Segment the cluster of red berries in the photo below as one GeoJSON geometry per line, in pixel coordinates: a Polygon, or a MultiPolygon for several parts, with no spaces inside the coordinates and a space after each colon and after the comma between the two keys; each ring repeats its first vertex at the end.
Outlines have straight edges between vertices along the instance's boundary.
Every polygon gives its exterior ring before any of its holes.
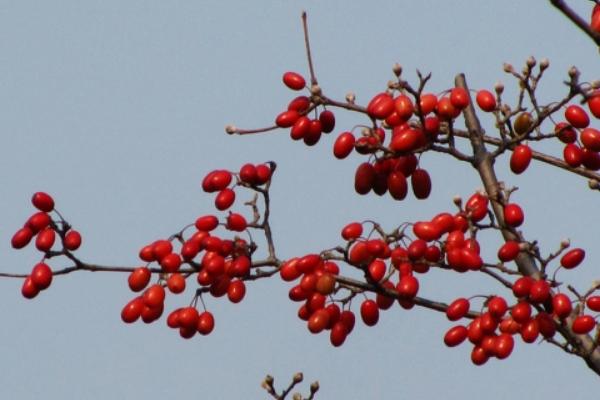
{"type": "Polygon", "coordinates": [[[438,137],[441,121],[449,121],[457,117],[469,103],[469,96],[465,89],[453,88],[450,94],[439,99],[433,94],[422,94],[415,105],[408,95],[400,94],[395,97],[387,92],[380,93],[373,97],[367,105],[366,112],[375,124],[375,128],[364,130],[364,136],[357,139],[351,132],[342,132],[335,141],[333,151],[335,157],[339,159],[346,158],[353,150],[360,154],[367,155],[382,152],[386,156],[377,158],[372,162],[364,162],[358,166],[355,175],[355,189],[357,193],[365,195],[372,190],[379,195],[384,195],[388,190],[392,198],[403,201],[408,191],[408,179],[410,176],[412,189],[416,199],[426,199],[431,191],[431,180],[427,170],[418,167],[419,163],[415,153],[425,148],[438,137]],[[384,127],[391,130],[390,142],[386,142],[386,132],[384,127]],[[378,120],[385,121],[380,127],[376,126],[378,120]]]}
{"type": "Polygon", "coordinates": [[[57,234],[59,235],[63,247],[61,250],[57,250],[56,254],[64,254],[68,251],[75,251],[80,247],[82,240],[80,233],[61,223],[60,226],[53,222],[49,214],[54,210],[55,203],[53,199],[49,194],[42,192],[36,192],[31,199],[33,206],[39,210],[39,211],[30,216],[22,228],[17,231],[13,236],[11,240],[12,247],[16,249],[21,249],[27,246],[35,236],[35,245],[36,249],[44,254],[44,259],[39,263],[34,266],[29,276],[25,279],[21,291],[24,297],[30,299],[36,297],[40,291],[47,289],[50,285],[52,281],[53,273],[51,269],[44,261],[51,251],[56,241],[57,234]]]}
{"type": "MultiPolygon", "coordinates": [[[[577,168],[581,166],[586,169],[594,171],[600,170],[600,130],[590,127],[590,118],[585,109],[578,105],[572,104],[565,108],[564,116],[566,121],[558,122],[554,127],[554,133],[559,140],[565,144],[562,155],[566,164],[573,168],[577,168]]],[[[532,158],[532,151],[527,144],[518,144],[513,150],[510,160],[510,168],[514,173],[519,174],[526,170],[532,158]]],[[[527,133],[533,124],[533,119],[530,113],[524,112],[517,116],[514,123],[514,128],[517,133],[522,134],[527,133]]],[[[600,92],[591,95],[587,100],[587,105],[591,114],[596,118],[600,118],[600,92]]]]}
{"type": "MultiPolygon", "coordinates": [[[[244,232],[248,225],[244,216],[230,211],[222,223],[216,215],[209,214],[198,217],[193,225],[196,230],[185,239],[182,233],[167,239],[162,239],[145,246],[140,250],[139,257],[147,265],[136,268],[129,276],[128,283],[131,290],[142,293],[126,304],[121,313],[122,320],[127,323],[132,323],[141,318],[143,322],[150,323],[158,319],[163,313],[166,294],[165,286],[173,295],[185,292],[187,277],[194,275],[200,288],[205,288],[214,297],[227,296],[231,302],[238,303],[244,298],[246,291],[244,280],[250,273],[252,248],[245,239],[235,236],[230,239],[216,235],[215,230],[221,225],[229,232],[244,232]],[[152,274],[150,267],[153,262],[159,263],[159,281],[149,286],[152,274]],[[181,270],[182,265],[187,265],[192,268],[186,271],[181,270]],[[174,248],[173,243],[179,245],[178,251],[174,248]]],[[[217,193],[215,200],[215,209],[222,211],[228,210],[234,203],[236,198],[234,189],[236,186],[255,187],[266,184],[271,179],[272,169],[268,164],[245,164],[236,175],[226,170],[215,170],[207,174],[202,182],[202,189],[208,193],[217,193]]],[[[197,333],[205,335],[214,329],[214,316],[208,311],[199,312],[194,306],[175,309],[166,320],[170,328],[178,328],[181,336],[185,338],[191,338],[197,333]]]]}
{"type": "MultiPolygon", "coordinates": [[[[324,109],[318,113],[316,117],[311,119],[308,115],[310,111],[316,110],[316,104],[307,96],[298,96],[289,103],[286,111],[284,111],[277,116],[275,122],[278,127],[283,128],[290,128],[290,137],[296,141],[303,140],[306,145],[311,146],[315,145],[320,140],[322,133],[326,134],[332,132],[335,127],[335,115],[329,110],[324,109]]],[[[289,88],[296,91],[303,90],[306,86],[306,82],[303,76],[295,72],[286,72],[283,76],[283,83],[289,88]]]]}
{"type": "MultiPolygon", "coordinates": [[[[514,335],[519,334],[524,343],[533,343],[541,336],[548,339],[555,335],[558,324],[564,324],[573,311],[573,305],[571,299],[563,293],[552,293],[550,281],[525,276],[518,279],[512,284],[512,293],[518,301],[511,307],[502,296],[491,296],[486,299],[483,311],[467,325],[458,325],[449,329],[444,336],[444,341],[447,346],[454,347],[468,339],[473,345],[471,359],[474,364],[482,365],[490,358],[506,359],[514,348],[514,335]],[[539,306],[544,306],[547,311],[537,311],[539,306]]],[[[584,314],[581,306],[580,314],[573,319],[570,325],[571,330],[577,334],[588,334],[597,326],[595,318],[588,314],[584,314]]],[[[470,310],[470,300],[463,298],[458,298],[449,305],[446,311],[447,318],[451,321],[456,321],[465,317],[470,310]]],[[[583,260],[586,253],[581,249],[577,248],[569,251],[560,259],[560,266],[566,269],[576,268],[583,260]]],[[[514,259],[520,250],[516,242],[507,242],[499,249],[498,256],[502,262],[514,259]],[[509,244],[512,250],[506,249],[509,244]]],[[[600,312],[600,296],[590,296],[581,303],[591,311],[600,312]]]]}

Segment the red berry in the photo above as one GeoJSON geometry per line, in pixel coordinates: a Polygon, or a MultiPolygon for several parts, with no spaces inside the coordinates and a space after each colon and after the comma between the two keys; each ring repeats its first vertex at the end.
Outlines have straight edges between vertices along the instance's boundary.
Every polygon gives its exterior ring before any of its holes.
{"type": "Polygon", "coordinates": [[[28,299],[31,299],[35,297],[39,294],[40,290],[34,283],[31,278],[31,276],[28,276],[24,281],[21,290],[22,296],[28,299]]]}
{"type": "Polygon", "coordinates": [[[600,151],[600,131],[596,129],[592,128],[586,128],[582,130],[580,135],[580,139],[585,148],[596,152],[600,151]]]}
{"type": "Polygon", "coordinates": [[[34,233],[29,227],[25,227],[18,230],[12,237],[11,242],[12,247],[16,249],[20,249],[26,246],[31,240],[34,234],[34,233]]]}
{"type": "Polygon", "coordinates": [[[217,228],[219,222],[217,217],[213,215],[206,215],[198,218],[195,222],[195,227],[200,231],[210,232],[216,228],[217,228]]]}
{"type": "Polygon", "coordinates": [[[524,214],[520,206],[514,203],[509,203],[504,208],[504,215],[505,223],[510,226],[514,227],[518,227],[523,223],[524,219],[524,214]]]}
{"type": "Polygon", "coordinates": [[[507,241],[498,251],[498,258],[503,262],[508,262],[514,260],[518,255],[520,251],[519,242],[513,241],[507,241]]]}
{"type": "Polygon", "coordinates": [[[377,95],[373,97],[367,106],[367,112],[371,118],[376,119],[385,119],[395,111],[395,105],[391,95],[384,92],[377,95]]]}
{"type": "MultiPolygon", "coordinates": [[[[595,118],[600,118],[600,92],[595,92],[588,100],[588,106],[590,111],[595,118]]],[[[599,12],[598,24],[600,25],[600,14],[599,12]]]]}
{"type": "Polygon", "coordinates": [[[38,233],[35,244],[38,250],[44,252],[49,252],[52,247],[55,241],[55,236],[56,238],[55,231],[49,227],[38,233]]]}
{"type": "Polygon", "coordinates": [[[66,249],[70,251],[74,251],[78,249],[80,246],[82,242],[82,238],[79,232],[75,230],[69,230],[66,234],[63,242],[66,249]]]}
{"type": "Polygon", "coordinates": [[[169,254],[173,253],[173,247],[170,241],[166,240],[156,240],[152,245],[153,260],[158,260],[159,262],[163,258],[169,254]]]}
{"type": "Polygon", "coordinates": [[[586,128],[590,122],[589,117],[583,108],[577,105],[569,105],[565,111],[565,117],[572,126],[576,128],[586,128]]]}
{"type": "Polygon", "coordinates": [[[573,143],[577,140],[577,133],[568,123],[564,122],[559,122],[561,123],[556,124],[554,130],[555,134],[556,134],[560,141],[566,144],[573,143]]]}
{"type": "Polygon", "coordinates": [[[571,327],[574,333],[579,334],[586,334],[590,332],[597,325],[593,317],[589,315],[581,315],[574,319],[571,327]]]}
{"type": "Polygon", "coordinates": [[[399,171],[392,171],[387,177],[387,187],[391,196],[396,200],[403,200],[406,196],[408,192],[408,186],[406,177],[399,171]]]}
{"type": "Polygon", "coordinates": [[[203,335],[207,335],[213,331],[215,323],[213,315],[209,311],[205,311],[201,313],[200,312],[197,327],[197,331],[203,335]]]}
{"type": "Polygon", "coordinates": [[[32,233],[37,233],[48,226],[51,221],[50,216],[45,212],[41,211],[32,215],[28,220],[25,226],[30,228],[34,232],[32,233]]]}
{"type": "Polygon", "coordinates": [[[358,166],[355,175],[355,191],[359,194],[364,195],[368,193],[373,187],[375,181],[376,173],[373,165],[367,162],[364,162],[358,166]]]}
{"type": "Polygon", "coordinates": [[[296,91],[301,90],[305,87],[306,83],[305,79],[299,74],[295,72],[287,72],[283,74],[282,80],[284,84],[289,88],[296,91]]]}
{"type": "Polygon", "coordinates": [[[182,274],[178,273],[172,273],[167,280],[167,286],[170,292],[174,294],[178,294],[183,292],[185,290],[186,286],[186,282],[185,278],[182,274]]]}
{"type": "Polygon", "coordinates": [[[529,165],[532,158],[532,152],[529,146],[524,144],[522,144],[515,147],[511,156],[510,161],[510,167],[512,172],[516,174],[520,174],[526,170],[529,165]]]}
{"type": "Polygon", "coordinates": [[[481,90],[477,92],[476,101],[478,105],[483,111],[488,112],[494,111],[496,107],[496,100],[494,96],[490,91],[486,90],[481,90]]]}
{"type": "Polygon", "coordinates": [[[232,206],[235,200],[235,193],[232,189],[226,188],[218,193],[215,199],[215,207],[219,210],[223,211],[226,210],[232,206]]]}
{"type": "Polygon", "coordinates": [[[408,96],[402,94],[394,99],[394,105],[396,113],[400,119],[407,121],[412,115],[414,111],[414,107],[412,101],[408,96]]]}
{"type": "Polygon", "coordinates": [[[48,212],[52,211],[54,208],[54,201],[52,197],[48,194],[44,192],[36,192],[32,197],[31,201],[34,206],[41,211],[48,212]]]}
{"type": "Polygon", "coordinates": [[[600,296],[596,295],[597,296],[591,296],[586,299],[586,305],[589,309],[593,311],[600,312],[600,296]]]}
{"type": "Polygon", "coordinates": [[[164,304],[165,295],[165,291],[163,287],[159,284],[154,284],[147,289],[144,293],[142,297],[145,305],[151,308],[155,308],[159,307],[164,304]]]}
{"type": "Polygon", "coordinates": [[[450,95],[450,100],[453,106],[461,110],[467,107],[469,103],[469,94],[464,88],[456,87],[451,90],[450,95]]]}
{"type": "Polygon", "coordinates": [[[464,317],[468,312],[470,307],[470,303],[468,299],[464,298],[458,298],[451,303],[446,310],[446,314],[447,318],[451,321],[455,321],[460,319],[464,317]]]}
{"type": "Polygon", "coordinates": [[[337,347],[341,346],[344,342],[348,334],[347,326],[342,322],[338,320],[332,327],[330,335],[330,341],[333,346],[337,347]]]}
{"type": "Polygon", "coordinates": [[[568,165],[573,168],[579,167],[582,163],[584,154],[580,147],[574,143],[570,143],[565,146],[563,152],[563,158],[568,165]]]}
{"type": "Polygon", "coordinates": [[[239,303],[244,297],[246,292],[246,288],[245,283],[241,280],[232,280],[229,285],[227,291],[227,295],[229,299],[232,303],[239,303]]]}
{"type": "Polygon", "coordinates": [[[529,295],[529,301],[533,303],[543,303],[550,298],[550,292],[551,288],[548,282],[544,280],[535,280],[532,284],[529,295]]]}
{"type": "Polygon", "coordinates": [[[421,114],[422,115],[426,115],[434,111],[437,105],[437,98],[434,94],[428,93],[427,94],[423,94],[420,96],[419,103],[421,114]]]}
{"type": "Polygon", "coordinates": [[[245,164],[240,168],[239,175],[241,181],[252,185],[256,183],[257,175],[256,166],[252,165],[254,164],[246,163],[248,164],[245,164]]]}
{"type": "Polygon", "coordinates": [[[431,179],[427,171],[423,169],[416,169],[411,176],[411,184],[413,193],[417,199],[424,199],[428,198],[431,192],[431,179]]]}
{"type": "Polygon", "coordinates": [[[323,110],[319,115],[319,120],[321,123],[323,133],[329,133],[333,131],[335,127],[335,116],[333,112],[329,110],[323,110]]]}
{"type": "Polygon", "coordinates": [[[354,222],[347,225],[342,229],[341,234],[344,240],[348,241],[357,239],[358,238],[362,235],[363,229],[361,224],[357,222],[354,222]]]}
{"type": "Polygon", "coordinates": [[[427,221],[418,221],[413,226],[413,233],[419,238],[424,240],[428,242],[439,239],[443,232],[441,232],[438,226],[434,223],[427,221]]]}
{"type": "Polygon", "coordinates": [[[174,273],[178,271],[181,265],[182,261],[180,255],[176,253],[170,253],[160,259],[160,264],[163,271],[167,273],[174,273]]]}
{"type": "Polygon", "coordinates": [[[559,294],[554,295],[552,299],[553,311],[558,318],[563,319],[569,316],[572,311],[572,303],[568,296],[562,293],[557,293],[559,294]]]}
{"type": "Polygon", "coordinates": [[[144,289],[148,284],[151,278],[151,271],[146,267],[138,267],[131,272],[128,278],[128,284],[131,290],[135,292],[138,292],[144,289]]]}
{"type": "Polygon", "coordinates": [[[379,309],[375,301],[369,299],[362,302],[360,309],[361,317],[366,326],[373,326],[377,324],[379,317],[379,309]]]}
{"type": "Polygon", "coordinates": [[[572,269],[578,266],[582,262],[585,257],[585,250],[580,248],[576,248],[569,251],[561,257],[560,262],[563,268],[568,269],[572,269]]]}
{"type": "Polygon", "coordinates": [[[39,290],[43,290],[47,289],[50,285],[52,281],[53,275],[51,268],[47,264],[43,263],[39,263],[34,266],[31,272],[30,276],[33,283],[39,290]]]}
{"type": "Polygon", "coordinates": [[[507,311],[508,307],[506,300],[502,297],[498,296],[493,296],[487,303],[488,311],[490,315],[494,318],[498,320],[502,318],[507,311]]]}
{"type": "Polygon", "coordinates": [[[313,313],[310,317],[308,321],[308,328],[311,333],[316,334],[326,329],[326,328],[329,323],[330,316],[328,312],[323,307],[313,313]]]}
{"type": "Polygon", "coordinates": [[[142,311],[144,308],[144,303],[141,296],[138,296],[126,304],[123,308],[121,312],[121,318],[123,322],[128,323],[132,323],[136,321],[141,315],[142,311]]]}
{"type": "Polygon", "coordinates": [[[444,342],[446,346],[450,347],[454,347],[462,343],[467,337],[468,331],[466,327],[461,325],[459,325],[449,329],[446,333],[444,337],[444,342]]]}
{"type": "Polygon", "coordinates": [[[296,122],[301,116],[297,111],[293,110],[289,110],[281,113],[277,116],[275,122],[278,127],[283,128],[287,128],[293,126],[296,122]]]}
{"type": "Polygon", "coordinates": [[[226,228],[233,231],[240,232],[244,231],[247,227],[247,222],[245,218],[240,214],[236,213],[230,213],[228,217],[227,216],[226,228]]]}
{"type": "Polygon", "coordinates": [[[354,135],[350,132],[344,132],[339,135],[334,144],[333,151],[334,156],[339,159],[343,159],[347,157],[352,151],[354,147],[355,141],[354,135]]]}
{"type": "Polygon", "coordinates": [[[270,180],[272,173],[272,171],[268,164],[261,164],[256,166],[257,177],[257,181],[256,183],[257,185],[261,185],[266,183],[270,180]]]}

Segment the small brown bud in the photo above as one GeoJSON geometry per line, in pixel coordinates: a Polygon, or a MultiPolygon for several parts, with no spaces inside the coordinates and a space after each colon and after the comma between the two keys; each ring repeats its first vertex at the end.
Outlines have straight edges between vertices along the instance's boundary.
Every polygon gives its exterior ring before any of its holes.
{"type": "Polygon", "coordinates": [[[568,73],[569,77],[574,78],[578,77],[579,75],[579,70],[574,66],[573,66],[569,68],[568,73]]]}
{"type": "Polygon", "coordinates": [[[504,86],[502,82],[497,82],[494,87],[495,92],[499,95],[503,93],[504,89],[504,86]]]}
{"type": "Polygon", "coordinates": [[[457,207],[461,208],[462,206],[462,198],[458,195],[457,195],[453,197],[453,202],[457,207]]]}
{"type": "Polygon", "coordinates": [[[533,56],[529,56],[526,61],[526,65],[530,68],[532,68],[536,65],[536,61],[534,57],[533,56]]]}
{"type": "Polygon", "coordinates": [[[237,127],[233,125],[227,125],[225,128],[226,133],[231,134],[233,134],[237,132],[237,127]]]}
{"type": "Polygon", "coordinates": [[[512,65],[504,62],[503,67],[504,72],[509,73],[513,73],[514,71],[514,69],[512,65]]]}
{"type": "Polygon", "coordinates": [[[320,86],[317,84],[313,84],[310,89],[312,95],[319,96],[322,92],[320,86]]]}
{"type": "Polygon", "coordinates": [[[561,249],[565,249],[569,247],[570,247],[570,240],[568,239],[563,239],[560,243],[560,245],[561,249]]]}
{"type": "Polygon", "coordinates": [[[317,380],[310,385],[310,389],[311,393],[312,394],[316,393],[319,389],[320,388],[319,383],[317,380]]]}
{"type": "Polygon", "coordinates": [[[543,58],[540,62],[540,64],[539,66],[541,70],[544,70],[548,68],[550,63],[548,59],[547,58],[543,58]]]}
{"type": "Polygon", "coordinates": [[[299,393],[297,392],[293,394],[292,399],[293,400],[302,400],[302,395],[299,393]]]}
{"type": "Polygon", "coordinates": [[[270,375],[267,375],[264,380],[264,384],[265,383],[270,386],[272,386],[274,382],[274,378],[270,375]]]}
{"type": "Polygon", "coordinates": [[[393,67],[393,72],[398,78],[402,73],[402,66],[400,65],[401,64],[395,63],[393,67]]]}
{"type": "Polygon", "coordinates": [[[347,102],[354,105],[356,97],[354,93],[352,92],[348,92],[345,97],[347,102]]]}
{"type": "Polygon", "coordinates": [[[293,376],[293,382],[297,384],[303,381],[303,375],[300,371],[293,376]]]}

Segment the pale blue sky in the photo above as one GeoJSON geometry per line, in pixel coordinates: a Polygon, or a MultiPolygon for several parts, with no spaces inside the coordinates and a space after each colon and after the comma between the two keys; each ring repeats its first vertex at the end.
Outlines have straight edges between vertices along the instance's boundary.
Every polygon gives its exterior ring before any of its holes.
{"type": "MultiPolygon", "coordinates": [[[[471,88],[491,88],[500,79],[514,95],[514,83],[502,71],[503,61],[520,67],[528,55],[550,58],[551,67],[539,94],[548,102],[566,93],[562,82],[570,65],[578,65],[584,79],[595,79],[600,68],[597,48],[545,1],[433,1],[327,2],[219,2],[73,1],[51,2],[0,1],[0,188],[0,271],[28,272],[40,257],[32,249],[16,252],[10,248],[10,236],[33,211],[28,198],[39,189],[54,194],[58,208],[84,236],[80,257],[103,264],[136,265],[140,246],[172,233],[211,210],[212,197],[202,194],[199,183],[206,172],[216,168],[238,169],[243,163],[276,160],[279,166],[272,190],[274,234],[280,256],[285,258],[338,245],[340,228],[349,221],[373,218],[388,228],[452,209],[452,195],[468,196],[481,186],[474,171],[436,154],[422,156],[435,184],[430,202],[393,202],[389,197],[355,196],[352,183],[355,166],[364,159],[354,156],[341,162],[331,157],[332,134],[312,149],[290,140],[287,131],[248,137],[228,137],[222,128],[230,122],[243,127],[268,126],[294,95],[280,83],[283,71],[307,72],[300,20],[301,10],[307,9],[317,73],[325,94],[339,99],[352,90],[363,105],[392,78],[391,66],[398,61],[412,80],[416,68],[433,73],[430,89],[436,93],[452,87],[455,74],[465,72],[471,88]]],[[[0,367],[0,399],[207,398],[211,399],[268,398],[259,385],[265,374],[273,374],[279,384],[287,383],[295,371],[303,371],[307,381],[321,381],[320,399],[412,398],[506,398],[510,391],[515,398],[543,399],[564,397],[593,398],[599,379],[581,361],[547,344],[523,345],[519,340],[511,358],[474,368],[469,359],[470,345],[447,350],[441,340],[450,323],[441,315],[430,311],[393,309],[384,313],[375,329],[358,325],[341,349],[331,348],[327,335],[312,336],[296,316],[297,305],[286,299],[290,285],[277,280],[249,284],[246,300],[236,306],[223,299],[208,299],[208,307],[215,312],[217,327],[212,335],[185,341],[163,324],[125,326],[118,317],[123,304],[131,298],[125,275],[79,273],[58,279],[33,302],[22,299],[19,280],[0,280],[0,367]]],[[[599,274],[597,195],[586,190],[585,180],[535,164],[522,177],[499,171],[500,178],[522,189],[514,196],[526,211],[525,235],[539,239],[543,250],[553,250],[565,236],[589,252],[584,266],[561,277],[584,290],[599,274]]],[[[501,291],[485,276],[433,274],[422,278],[422,293],[441,300],[501,291]]],[[[361,120],[339,111],[337,133],[361,120]]],[[[168,299],[168,309],[189,303],[190,293],[168,299]]],[[[485,254],[493,258],[500,240],[490,236],[485,254]]],[[[549,153],[560,155],[560,146],[547,146],[549,153]]],[[[493,121],[481,117],[490,133],[493,121]]],[[[507,168],[507,159],[500,159],[498,169],[507,168]]],[[[582,11],[590,7],[587,1],[580,1],[582,11]]]]}

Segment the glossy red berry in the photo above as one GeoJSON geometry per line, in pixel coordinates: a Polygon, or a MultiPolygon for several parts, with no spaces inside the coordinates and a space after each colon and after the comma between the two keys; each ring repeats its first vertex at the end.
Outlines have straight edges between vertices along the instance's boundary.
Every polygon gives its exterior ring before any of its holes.
{"type": "Polygon", "coordinates": [[[301,90],[306,86],[306,82],[302,75],[295,72],[287,72],[283,74],[282,80],[284,84],[289,88],[296,91],[301,90]]]}
{"type": "Polygon", "coordinates": [[[424,199],[428,198],[431,192],[431,179],[427,171],[423,169],[416,169],[411,176],[411,185],[413,193],[417,199],[424,199]]]}
{"type": "Polygon", "coordinates": [[[38,233],[49,225],[50,225],[51,219],[49,215],[45,212],[41,211],[32,215],[28,220],[25,226],[31,229],[34,233],[38,233]]]}
{"type": "Polygon", "coordinates": [[[159,307],[163,304],[165,297],[165,291],[162,285],[158,284],[154,284],[147,289],[144,293],[142,297],[145,305],[151,308],[155,308],[159,307]]]}
{"type": "Polygon", "coordinates": [[[361,305],[360,309],[361,317],[366,326],[372,326],[376,325],[379,319],[379,309],[375,301],[368,299],[370,300],[364,300],[361,305]]]}
{"type": "Polygon", "coordinates": [[[323,110],[319,115],[319,120],[321,124],[323,134],[324,133],[330,133],[334,130],[335,126],[335,116],[333,112],[329,110],[323,110]]]}
{"type": "Polygon", "coordinates": [[[245,218],[241,214],[235,213],[230,213],[227,218],[226,227],[228,229],[232,231],[239,232],[240,232],[244,231],[247,227],[247,222],[245,218]]]}
{"type": "Polygon", "coordinates": [[[376,172],[372,164],[365,162],[358,166],[355,175],[355,191],[359,194],[364,195],[368,193],[373,187],[376,177],[376,172]]]}
{"type": "Polygon", "coordinates": [[[524,219],[524,214],[520,206],[514,203],[509,203],[504,208],[504,215],[505,223],[510,226],[514,227],[518,227],[523,223],[524,219]]]}
{"type": "Polygon", "coordinates": [[[141,297],[136,297],[126,304],[123,308],[121,312],[121,318],[123,322],[128,323],[132,323],[139,319],[144,308],[144,303],[141,297]]]}
{"type": "Polygon", "coordinates": [[[490,91],[486,90],[481,90],[477,92],[476,101],[480,109],[486,112],[490,112],[495,110],[496,106],[496,100],[494,95],[490,91]]]}
{"type": "Polygon", "coordinates": [[[50,285],[52,281],[53,275],[51,268],[47,264],[43,263],[37,263],[33,268],[30,275],[32,283],[40,290],[46,290],[50,285]]]}
{"type": "Polygon", "coordinates": [[[11,246],[16,249],[20,249],[25,247],[30,242],[33,237],[34,233],[29,227],[25,227],[18,230],[13,236],[11,240],[11,246]]]}
{"type": "Polygon", "coordinates": [[[532,153],[531,149],[528,145],[522,144],[515,147],[511,156],[510,161],[510,167],[512,172],[516,174],[520,174],[526,170],[530,163],[532,158],[532,153]]]}
{"type": "Polygon", "coordinates": [[[518,255],[520,251],[519,242],[513,241],[507,241],[501,247],[498,251],[498,257],[500,261],[504,262],[508,262],[514,260],[518,255]]]}
{"type": "Polygon", "coordinates": [[[389,94],[384,92],[377,95],[373,97],[367,106],[367,112],[370,117],[374,119],[385,119],[395,111],[395,107],[393,98],[389,94]]]}
{"type": "Polygon", "coordinates": [[[344,132],[339,135],[334,144],[333,151],[334,156],[339,159],[343,159],[347,157],[352,151],[354,149],[355,139],[354,135],[350,132],[344,132]]]}
{"type": "Polygon", "coordinates": [[[600,151],[600,131],[596,129],[592,128],[586,128],[581,131],[580,139],[584,147],[592,151],[596,152],[600,151]]]}
{"type": "Polygon", "coordinates": [[[52,247],[55,241],[56,236],[55,231],[49,227],[38,233],[35,244],[38,250],[44,252],[49,252],[52,247]]]}
{"type": "Polygon", "coordinates": [[[449,329],[446,333],[444,337],[444,341],[445,345],[449,347],[453,347],[457,346],[463,342],[467,337],[468,331],[466,327],[461,325],[459,325],[449,329]]]}
{"type": "Polygon", "coordinates": [[[205,335],[210,334],[213,330],[215,325],[215,321],[213,315],[209,311],[205,311],[200,313],[198,319],[197,330],[200,334],[205,335]]]}
{"type": "Polygon", "coordinates": [[[228,287],[227,292],[228,299],[233,303],[238,303],[243,300],[246,292],[246,287],[244,281],[235,279],[231,281],[228,287]]]}
{"type": "Polygon", "coordinates": [[[458,298],[451,303],[446,310],[446,314],[447,318],[451,321],[455,321],[460,319],[464,317],[468,312],[470,307],[470,303],[468,299],[464,298],[458,298]]]}
{"type": "Polygon", "coordinates": [[[568,269],[572,269],[578,266],[582,262],[585,257],[585,250],[579,248],[575,248],[570,250],[561,257],[560,263],[563,268],[568,269]]]}
{"type": "Polygon", "coordinates": [[[469,95],[467,91],[463,88],[459,87],[456,87],[451,90],[450,95],[450,100],[453,106],[461,110],[467,107],[469,103],[469,95]]]}
{"type": "Polygon", "coordinates": [[[571,143],[565,146],[563,150],[563,158],[568,165],[573,168],[577,168],[582,164],[583,160],[584,154],[581,148],[577,144],[571,143]]]}
{"type": "Polygon", "coordinates": [[[186,281],[184,276],[180,273],[172,273],[167,280],[167,286],[170,292],[174,294],[178,294],[184,292],[184,291],[186,287],[186,281]]]}
{"type": "Polygon", "coordinates": [[[581,107],[577,105],[569,105],[565,111],[565,117],[567,120],[573,127],[582,129],[587,127],[589,125],[590,121],[586,111],[581,107]]]}
{"type": "Polygon", "coordinates": [[[55,205],[53,198],[48,194],[44,192],[36,192],[32,197],[31,201],[34,206],[41,211],[45,212],[49,212],[53,210],[55,205]]]}
{"type": "Polygon", "coordinates": [[[554,131],[560,141],[566,144],[573,143],[577,140],[577,133],[568,123],[564,122],[560,122],[555,125],[554,131]]]}
{"type": "Polygon", "coordinates": [[[226,210],[232,206],[236,198],[235,193],[232,189],[226,188],[218,193],[215,199],[215,207],[219,210],[223,211],[226,210]]]}
{"type": "Polygon", "coordinates": [[[69,230],[66,234],[63,242],[66,249],[70,251],[74,251],[78,249],[82,243],[82,239],[81,235],[78,231],[74,230],[69,230]]]}
{"type": "Polygon", "coordinates": [[[147,286],[150,281],[151,277],[151,272],[149,268],[145,267],[138,267],[131,272],[128,278],[128,284],[131,290],[135,292],[138,292],[142,290],[147,286]]]}
{"type": "Polygon", "coordinates": [[[576,317],[572,324],[571,328],[575,334],[586,334],[592,331],[596,325],[596,323],[593,317],[589,315],[581,315],[576,317]]]}
{"type": "Polygon", "coordinates": [[[563,319],[567,317],[571,314],[572,310],[572,303],[568,296],[562,293],[557,293],[559,294],[554,295],[552,299],[553,312],[558,318],[563,319]]]}

